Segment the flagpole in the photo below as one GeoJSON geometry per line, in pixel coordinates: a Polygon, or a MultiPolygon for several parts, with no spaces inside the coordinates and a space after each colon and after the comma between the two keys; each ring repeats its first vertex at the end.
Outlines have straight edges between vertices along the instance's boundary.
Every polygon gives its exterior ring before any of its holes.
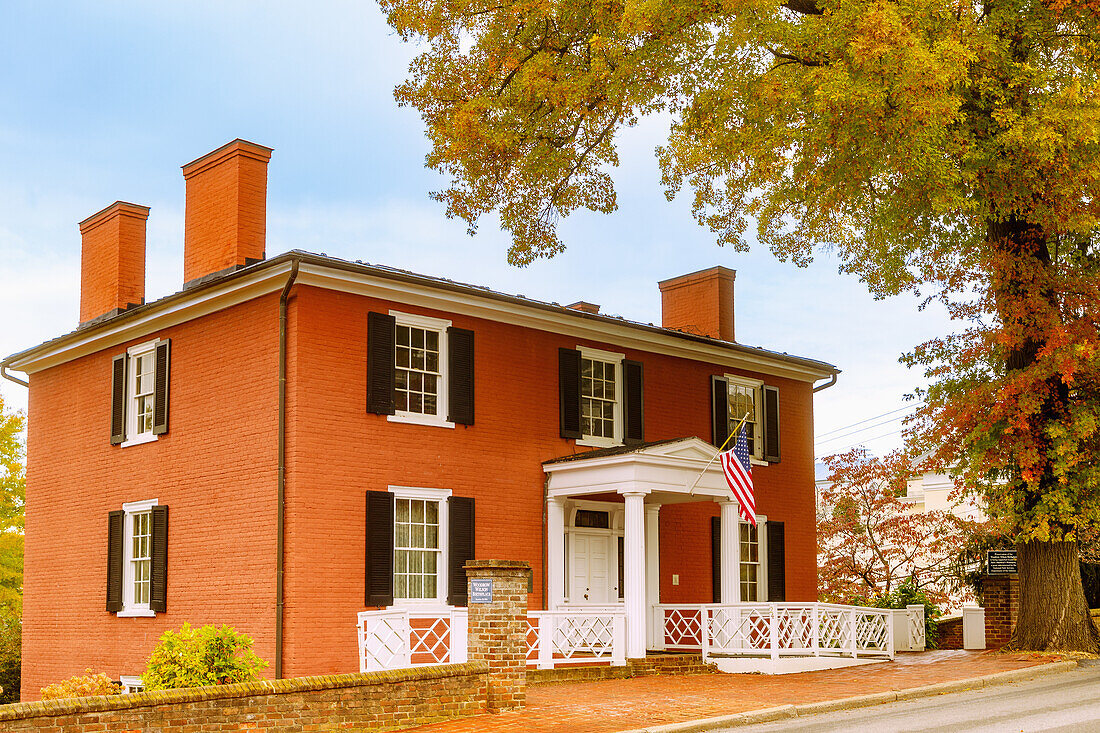
{"type": "Polygon", "coordinates": [[[738,435],[750,412],[746,412],[733,431],[731,431],[722,445],[698,475],[692,484],[689,490],[689,495],[693,495],[694,489],[702,476],[712,463],[716,460],[718,456],[734,436],[738,435]]]}

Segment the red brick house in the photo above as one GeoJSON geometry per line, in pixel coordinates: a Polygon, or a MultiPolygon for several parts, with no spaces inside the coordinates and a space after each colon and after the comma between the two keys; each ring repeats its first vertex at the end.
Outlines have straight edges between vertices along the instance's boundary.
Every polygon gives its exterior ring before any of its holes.
{"type": "Polygon", "coordinates": [[[816,601],[812,394],[815,382],[837,374],[830,364],[735,343],[732,271],[719,267],[661,282],[663,325],[658,327],[605,316],[587,302],[565,307],[409,272],[295,251],[265,258],[267,148],[238,140],[183,167],[187,187],[183,288],[154,302],[144,302],[145,207],[118,202],[82,222],[81,314],[76,330],[2,360],[3,371],[28,374],[29,407],[23,650],[23,698],[35,699],[41,686],[91,668],[113,676],[138,675],[159,635],[186,622],[229,624],[250,635],[275,676],[356,671],[355,614],[365,608],[407,604],[466,604],[463,561],[477,556],[527,560],[534,569],[529,605],[625,604],[628,656],[644,655],[653,604],[746,600],[816,601]],[[689,486],[742,412],[750,412],[759,526],[743,523],[713,467],[690,493],[689,486]]]}

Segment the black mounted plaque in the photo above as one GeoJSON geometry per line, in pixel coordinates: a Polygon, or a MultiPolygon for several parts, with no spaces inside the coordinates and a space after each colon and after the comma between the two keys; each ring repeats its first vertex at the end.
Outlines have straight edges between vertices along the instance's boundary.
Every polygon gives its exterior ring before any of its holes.
{"type": "Polygon", "coordinates": [[[1000,575],[1017,574],[1017,551],[1014,549],[1006,549],[1002,550],[991,550],[987,551],[987,568],[986,572],[991,575],[1000,575]]]}

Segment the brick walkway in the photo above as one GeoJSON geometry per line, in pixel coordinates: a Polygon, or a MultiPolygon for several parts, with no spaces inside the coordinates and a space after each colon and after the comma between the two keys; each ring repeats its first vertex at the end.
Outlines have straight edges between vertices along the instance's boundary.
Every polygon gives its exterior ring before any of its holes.
{"type": "Polygon", "coordinates": [[[485,715],[411,729],[421,733],[452,733],[470,731],[481,733],[604,733],[717,716],[781,705],[823,701],[980,676],[1057,660],[1055,656],[1001,654],[946,650],[899,654],[895,662],[780,676],[722,674],[654,677],[534,686],[528,688],[528,707],[522,712],[485,715]]]}

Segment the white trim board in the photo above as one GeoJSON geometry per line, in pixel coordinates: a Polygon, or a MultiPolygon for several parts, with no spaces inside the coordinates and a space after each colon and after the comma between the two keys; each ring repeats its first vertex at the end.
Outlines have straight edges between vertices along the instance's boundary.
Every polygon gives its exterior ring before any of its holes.
{"type": "MultiPolygon", "coordinates": [[[[834,370],[799,364],[763,353],[742,351],[603,319],[584,318],[580,314],[549,309],[475,294],[312,262],[300,261],[297,283],[376,298],[540,330],[610,345],[700,361],[728,368],[759,372],[810,383],[834,375],[834,370]]],[[[164,304],[153,303],[145,312],[103,328],[90,328],[86,333],[76,332],[30,350],[8,364],[11,369],[30,374],[282,289],[293,264],[291,258],[277,264],[260,266],[256,271],[191,295],[177,294],[164,304]]]]}

